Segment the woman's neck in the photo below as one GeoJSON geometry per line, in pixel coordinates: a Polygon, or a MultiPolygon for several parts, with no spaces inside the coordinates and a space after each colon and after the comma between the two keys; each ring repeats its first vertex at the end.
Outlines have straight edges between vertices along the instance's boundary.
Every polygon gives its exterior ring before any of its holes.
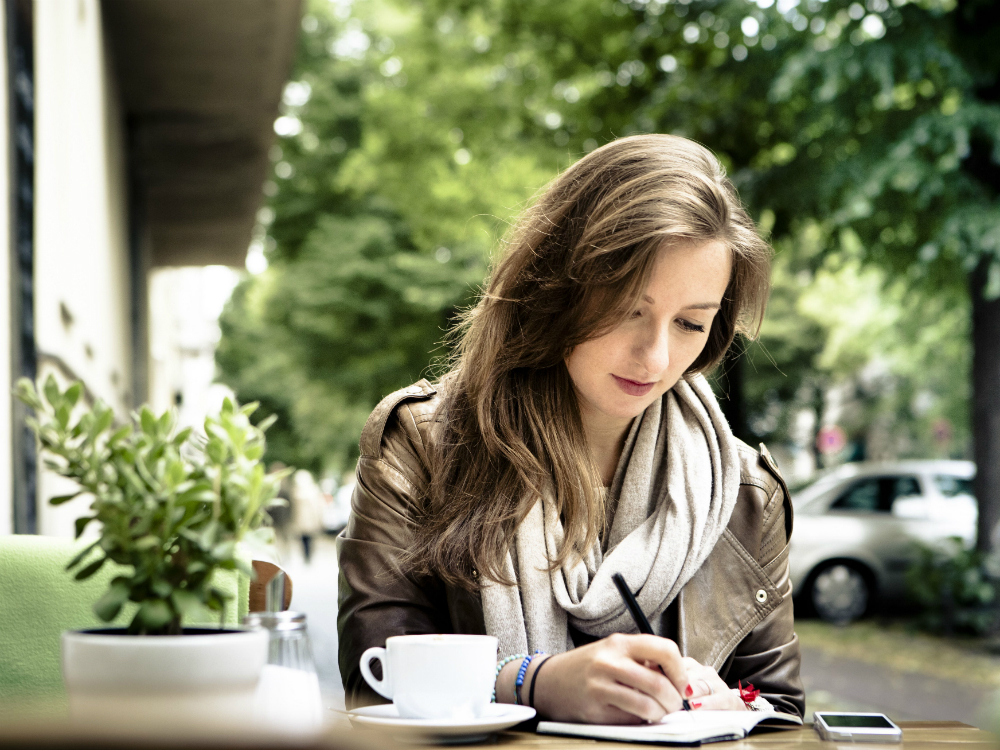
{"type": "Polygon", "coordinates": [[[629,429],[631,422],[620,425],[612,425],[604,424],[600,425],[590,424],[585,419],[584,428],[593,461],[600,474],[603,486],[611,486],[629,429]]]}

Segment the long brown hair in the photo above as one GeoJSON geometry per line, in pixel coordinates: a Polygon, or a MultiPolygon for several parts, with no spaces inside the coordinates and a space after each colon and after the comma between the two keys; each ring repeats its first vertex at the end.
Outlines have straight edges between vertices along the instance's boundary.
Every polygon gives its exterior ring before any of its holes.
{"type": "Polygon", "coordinates": [[[759,329],[768,296],[771,249],[758,233],[717,159],[703,146],[678,136],[642,135],[613,141],[583,158],[550,183],[514,227],[505,253],[494,266],[483,294],[458,327],[456,353],[442,382],[445,395],[438,415],[428,496],[416,521],[416,543],[409,556],[410,567],[418,574],[435,574],[448,583],[474,588],[477,574],[510,584],[502,563],[516,528],[547,484],[552,488],[564,526],[565,540],[553,567],[595,544],[605,525],[604,501],[582,427],[577,398],[564,361],[575,345],[608,332],[628,315],[645,288],[657,251],[665,243],[720,241],[733,253],[731,279],[703,350],[687,372],[707,371],[721,360],[737,332],[753,337],[759,329]]]}

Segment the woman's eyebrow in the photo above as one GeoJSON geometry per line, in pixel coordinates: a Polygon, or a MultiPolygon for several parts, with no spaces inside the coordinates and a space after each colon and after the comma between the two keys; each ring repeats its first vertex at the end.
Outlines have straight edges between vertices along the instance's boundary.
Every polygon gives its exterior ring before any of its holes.
{"type": "MultiPolygon", "coordinates": [[[[686,306],[681,309],[688,310],[717,310],[721,309],[720,304],[711,302],[704,302],[702,303],[696,303],[686,306]]],[[[655,304],[655,300],[651,297],[645,294],[642,298],[643,301],[649,304],[655,304]]]]}
{"type": "Polygon", "coordinates": [[[717,303],[707,302],[697,303],[685,306],[683,309],[688,310],[717,310],[721,309],[721,305],[717,303]]]}

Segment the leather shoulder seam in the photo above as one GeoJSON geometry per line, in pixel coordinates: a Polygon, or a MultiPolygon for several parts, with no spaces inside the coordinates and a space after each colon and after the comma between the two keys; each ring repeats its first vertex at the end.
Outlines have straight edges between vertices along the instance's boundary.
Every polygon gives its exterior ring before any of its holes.
{"type": "Polygon", "coordinates": [[[769,498],[765,507],[765,513],[762,524],[765,528],[768,526],[768,522],[773,514],[779,507],[783,507],[783,502],[775,503],[775,499],[781,494],[782,488],[780,484],[778,484],[769,498]]]}
{"type": "Polygon", "coordinates": [[[383,399],[372,412],[362,432],[360,443],[360,453],[362,457],[378,459],[381,457],[381,448],[382,436],[389,418],[398,406],[403,403],[409,401],[428,400],[436,394],[436,390],[426,379],[422,379],[413,385],[395,392],[383,399]]]}
{"type": "Polygon", "coordinates": [[[403,482],[409,487],[411,491],[415,494],[419,491],[415,484],[397,467],[387,462],[380,457],[376,458],[369,456],[363,456],[362,460],[370,461],[376,463],[381,467],[393,473],[403,482]]]}

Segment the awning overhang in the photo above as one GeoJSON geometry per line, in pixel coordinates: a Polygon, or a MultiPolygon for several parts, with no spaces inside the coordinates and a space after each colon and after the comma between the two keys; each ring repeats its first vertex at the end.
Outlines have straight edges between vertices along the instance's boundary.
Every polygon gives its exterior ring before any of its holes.
{"type": "Polygon", "coordinates": [[[149,242],[151,266],[212,265],[243,266],[269,165],[268,153],[283,88],[291,69],[300,26],[301,0],[102,0],[104,24],[116,74],[129,136],[129,169],[136,184],[133,197],[149,242]]]}

